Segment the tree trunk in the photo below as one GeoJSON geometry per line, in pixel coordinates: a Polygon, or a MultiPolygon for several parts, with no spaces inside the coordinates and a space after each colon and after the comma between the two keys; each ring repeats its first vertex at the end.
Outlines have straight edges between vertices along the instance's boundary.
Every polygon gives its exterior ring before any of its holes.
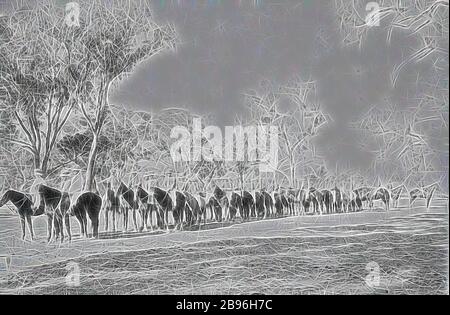
{"type": "Polygon", "coordinates": [[[48,176],[47,171],[48,171],[47,164],[47,163],[42,162],[39,156],[35,156],[34,159],[34,171],[33,171],[35,179],[36,178],[40,178],[44,179],[48,176]]]}
{"type": "Polygon", "coordinates": [[[33,174],[34,172],[34,178],[40,178],[44,179],[46,178],[48,174],[47,175],[47,170],[45,169],[39,168],[35,168],[33,174]]]}
{"type": "Polygon", "coordinates": [[[94,134],[93,139],[90,150],[88,163],[86,173],[86,178],[84,188],[87,191],[93,192],[95,189],[94,185],[95,171],[95,164],[97,155],[98,147],[98,135],[94,134]]]}

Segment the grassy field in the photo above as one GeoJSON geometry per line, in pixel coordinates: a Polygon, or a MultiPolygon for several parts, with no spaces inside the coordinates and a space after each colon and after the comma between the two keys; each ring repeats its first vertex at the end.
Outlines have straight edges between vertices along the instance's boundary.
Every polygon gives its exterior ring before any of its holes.
{"type": "Polygon", "coordinates": [[[72,243],[56,244],[45,244],[45,221],[36,220],[38,240],[32,243],[19,240],[18,218],[0,217],[0,255],[11,257],[11,268],[0,273],[0,293],[27,294],[248,294],[256,293],[267,294],[448,294],[448,202],[440,199],[428,211],[419,204],[413,209],[401,208],[388,212],[380,211],[324,216],[294,217],[223,226],[210,226],[201,231],[113,235],[103,234],[101,240],[83,240],[76,238],[72,243]],[[75,262],[79,268],[80,286],[69,286],[66,281],[68,272],[67,265],[75,262]],[[368,285],[366,279],[369,273],[366,267],[374,263],[380,268],[378,285],[368,285]]]}

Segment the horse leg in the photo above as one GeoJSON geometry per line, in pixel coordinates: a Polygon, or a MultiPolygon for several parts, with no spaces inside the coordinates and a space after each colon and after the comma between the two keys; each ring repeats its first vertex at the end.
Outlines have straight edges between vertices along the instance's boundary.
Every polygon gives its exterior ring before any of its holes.
{"type": "Polygon", "coordinates": [[[34,240],[34,233],[32,224],[32,220],[31,215],[27,215],[26,218],[28,226],[28,229],[31,236],[31,240],[34,240]]]}
{"type": "Polygon", "coordinates": [[[47,242],[51,242],[50,241],[52,237],[53,225],[53,216],[51,214],[47,214],[47,242]]]}
{"type": "Polygon", "coordinates": [[[82,238],[83,232],[82,227],[83,229],[82,222],[80,215],[79,216],[78,212],[74,211],[74,214],[79,224],[80,231],[80,235],[82,238]]]}
{"type": "Polygon", "coordinates": [[[94,215],[89,219],[91,219],[92,231],[93,236],[94,238],[98,238],[99,236],[99,222],[98,215],[94,215]]]}
{"type": "Polygon", "coordinates": [[[69,241],[70,242],[72,237],[71,232],[70,222],[70,218],[69,214],[66,214],[64,217],[66,229],[68,235],[69,241]]]}
{"type": "Polygon", "coordinates": [[[178,226],[180,227],[180,231],[182,231],[184,229],[184,225],[187,224],[188,218],[189,217],[185,216],[183,208],[181,211],[180,209],[178,220],[178,226]],[[185,220],[186,217],[186,222],[185,220]]]}
{"type": "Polygon", "coordinates": [[[75,216],[79,224],[80,230],[80,236],[83,237],[84,235],[84,228],[83,221],[81,215],[77,212],[75,212],[75,216]]]}
{"type": "Polygon", "coordinates": [[[181,211],[180,220],[181,227],[183,230],[184,226],[190,226],[192,218],[192,213],[187,211],[190,211],[185,208],[185,210],[183,211],[181,211]]]}
{"type": "Polygon", "coordinates": [[[132,210],[132,215],[134,227],[134,231],[136,232],[139,231],[137,224],[136,209],[133,209],[132,207],[131,212],[132,210]]]}
{"type": "Polygon", "coordinates": [[[185,229],[184,228],[184,226],[188,226],[191,220],[191,216],[190,213],[184,212],[186,211],[186,207],[184,211],[180,211],[180,220],[181,230],[185,229]]]}
{"type": "Polygon", "coordinates": [[[24,215],[20,215],[21,228],[22,232],[22,240],[26,239],[25,238],[26,233],[25,230],[25,217],[24,215]]]}
{"type": "Polygon", "coordinates": [[[145,212],[146,212],[145,208],[139,210],[141,219],[141,226],[139,228],[139,232],[142,232],[144,229],[145,222],[146,220],[146,216],[145,212]]]}
{"type": "Polygon", "coordinates": [[[124,223],[123,221],[124,227],[124,232],[127,232],[128,228],[128,211],[129,211],[128,207],[124,207],[124,216],[123,214],[124,223]]]}
{"type": "Polygon", "coordinates": [[[192,219],[191,214],[187,208],[187,206],[181,211],[180,216],[180,220],[181,230],[183,230],[185,226],[190,226],[191,220],[192,219]]]}
{"type": "Polygon", "coordinates": [[[220,207],[219,206],[216,210],[216,218],[217,222],[220,222],[218,223],[222,222],[222,208],[220,207]]]}
{"type": "Polygon", "coordinates": [[[56,209],[54,209],[53,212],[53,218],[52,223],[53,227],[53,231],[55,238],[56,242],[60,237],[61,233],[60,228],[60,220],[59,215],[56,209]]]}
{"type": "Polygon", "coordinates": [[[117,207],[113,207],[111,208],[112,210],[112,232],[115,233],[116,231],[116,212],[120,209],[117,207]]]}
{"type": "Polygon", "coordinates": [[[141,229],[144,230],[144,228],[147,232],[148,230],[148,206],[145,206],[144,210],[143,211],[143,216],[142,220],[141,229]]]}
{"type": "Polygon", "coordinates": [[[151,205],[149,205],[147,221],[146,223],[147,225],[147,230],[150,227],[151,230],[153,230],[153,206],[151,205]]]}
{"type": "Polygon", "coordinates": [[[83,218],[83,222],[85,234],[85,237],[88,238],[88,227],[87,216],[86,211],[85,211],[82,218],[83,218]]]}
{"type": "Polygon", "coordinates": [[[56,242],[59,238],[59,228],[57,220],[57,214],[55,210],[53,208],[52,211],[52,232],[55,238],[55,240],[56,242]]]}
{"type": "Polygon", "coordinates": [[[156,221],[156,225],[158,230],[164,229],[162,219],[163,218],[163,214],[162,210],[159,205],[156,205],[155,209],[154,207],[156,221]]]}
{"type": "Polygon", "coordinates": [[[150,217],[150,224],[152,228],[152,230],[154,229],[153,212],[155,215],[156,225],[156,229],[159,229],[160,227],[160,221],[159,217],[160,217],[159,211],[160,211],[158,206],[153,205],[150,217]]]}
{"type": "Polygon", "coordinates": [[[164,214],[164,222],[166,230],[169,231],[168,213],[168,209],[165,209],[164,214]]]}
{"type": "Polygon", "coordinates": [[[201,227],[202,217],[202,213],[200,213],[200,209],[198,209],[198,213],[197,215],[196,222],[198,226],[199,231],[201,227]]]}
{"type": "Polygon", "coordinates": [[[178,230],[178,229],[182,230],[182,225],[181,227],[182,222],[181,217],[181,212],[180,214],[176,208],[172,213],[174,224],[175,225],[174,230],[178,230]]]}
{"type": "Polygon", "coordinates": [[[63,222],[63,218],[61,212],[62,211],[58,208],[57,207],[54,211],[54,220],[55,231],[57,238],[60,237],[61,237],[60,242],[61,240],[61,244],[64,240],[64,235],[63,222]]]}
{"type": "Polygon", "coordinates": [[[107,206],[105,209],[105,217],[104,215],[105,221],[105,231],[108,232],[109,228],[109,221],[108,214],[110,210],[109,206],[108,208],[107,206]]]}
{"type": "Polygon", "coordinates": [[[224,221],[230,221],[231,219],[230,210],[228,206],[224,205],[222,208],[224,209],[224,221]]]}
{"type": "Polygon", "coordinates": [[[160,207],[158,205],[157,218],[158,228],[162,230],[165,228],[164,214],[164,210],[160,207]]]}
{"type": "Polygon", "coordinates": [[[215,214],[215,208],[214,210],[212,205],[209,206],[210,214],[211,221],[216,221],[215,214]]]}
{"type": "Polygon", "coordinates": [[[61,238],[61,243],[63,242],[65,237],[64,233],[63,220],[62,216],[58,214],[56,219],[57,221],[58,228],[61,238]]]}
{"type": "Polygon", "coordinates": [[[146,206],[145,215],[145,227],[147,231],[149,230],[149,226],[148,221],[149,223],[149,217],[151,210],[151,208],[149,204],[146,206]]]}
{"type": "Polygon", "coordinates": [[[150,224],[153,231],[154,227],[155,222],[156,224],[156,228],[159,229],[160,227],[160,210],[158,206],[157,205],[153,205],[151,209],[150,222],[150,224]],[[156,222],[153,221],[153,212],[155,217],[156,222]]]}
{"type": "Polygon", "coordinates": [[[92,227],[93,231],[93,236],[94,238],[98,238],[99,236],[99,221],[97,216],[96,218],[92,219],[91,220],[92,227]]]}

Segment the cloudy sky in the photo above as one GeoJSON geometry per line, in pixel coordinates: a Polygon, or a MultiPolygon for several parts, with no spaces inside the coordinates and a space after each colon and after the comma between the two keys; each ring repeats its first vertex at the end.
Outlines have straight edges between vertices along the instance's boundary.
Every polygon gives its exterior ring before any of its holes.
{"type": "MultiPolygon", "coordinates": [[[[383,26],[371,28],[360,50],[357,45],[349,46],[343,44],[343,35],[339,30],[335,2],[322,0],[259,0],[256,5],[254,0],[204,1],[199,0],[163,1],[154,1],[154,15],[160,23],[170,22],[174,24],[182,42],[176,52],[161,55],[147,62],[122,84],[113,97],[114,102],[128,105],[135,109],[151,111],[172,107],[186,107],[197,113],[213,113],[219,126],[232,124],[235,117],[243,114],[242,92],[257,88],[263,78],[277,84],[282,84],[295,75],[316,81],[322,108],[334,119],[316,140],[319,148],[325,149],[332,144],[335,149],[326,156],[328,162],[349,164],[362,168],[369,167],[372,157],[370,153],[363,151],[353,143],[358,134],[349,128],[349,123],[373,106],[385,106],[387,102],[394,103],[400,108],[418,105],[413,101],[418,93],[417,82],[433,75],[430,70],[436,60],[431,57],[420,62],[407,65],[402,71],[395,86],[390,83],[390,76],[395,66],[422,46],[420,35],[404,32],[395,32],[389,45],[386,40],[387,30],[383,26]]],[[[366,1],[360,1],[363,16],[366,1]]]]}

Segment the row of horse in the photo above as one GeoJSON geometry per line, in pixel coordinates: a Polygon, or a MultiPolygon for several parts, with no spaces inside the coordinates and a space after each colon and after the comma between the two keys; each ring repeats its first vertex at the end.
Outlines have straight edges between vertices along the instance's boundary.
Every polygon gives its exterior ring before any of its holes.
{"type": "MultiPolygon", "coordinates": [[[[163,229],[182,229],[195,225],[199,228],[209,220],[218,222],[239,220],[263,219],[291,215],[344,213],[361,211],[363,207],[372,208],[375,201],[381,201],[387,211],[392,206],[396,207],[405,186],[383,188],[363,187],[347,191],[335,187],[331,189],[302,188],[298,189],[277,187],[270,192],[264,189],[257,190],[223,189],[215,184],[212,193],[192,193],[186,190],[177,190],[174,185],[169,191],[156,187],[144,189],[142,184],[132,188],[122,183],[114,190],[111,183],[107,183],[105,192],[102,197],[98,192],[85,192],[76,196],[42,184],[38,185],[36,201],[32,195],[13,190],[6,191],[0,201],[0,207],[9,201],[13,203],[19,215],[22,231],[22,238],[25,238],[25,223],[33,240],[34,236],[32,221],[33,216],[47,215],[47,237],[49,242],[53,237],[64,240],[64,224],[70,241],[71,237],[70,217],[75,216],[79,223],[82,236],[88,237],[88,217],[91,224],[93,238],[99,236],[100,211],[104,211],[105,231],[117,232],[119,215],[123,220],[123,232],[128,230],[129,215],[131,212],[135,231],[142,231],[156,228],[163,229]],[[141,219],[138,225],[137,213],[141,219]]],[[[419,198],[425,198],[428,208],[436,186],[429,188],[414,189],[409,192],[411,204],[419,198]]]]}

